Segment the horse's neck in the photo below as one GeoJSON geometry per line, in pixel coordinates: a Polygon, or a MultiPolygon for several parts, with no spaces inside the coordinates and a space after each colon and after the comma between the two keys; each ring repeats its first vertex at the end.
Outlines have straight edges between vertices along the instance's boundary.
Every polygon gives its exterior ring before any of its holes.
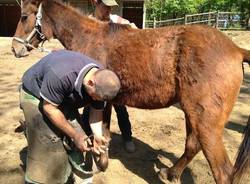
{"type": "Polygon", "coordinates": [[[101,26],[98,23],[85,16],[83,16],[71,9],[63,5],[53,2],[44,8],[45,13],[49,17],[54,36],[56,38],[61,42],[66,49],[68,49],[78,51],[82,51],[82,46],[85,45],[87,46],[91,41],[93,37],[93,35],[97,36],[98,28],[101,26]]]}

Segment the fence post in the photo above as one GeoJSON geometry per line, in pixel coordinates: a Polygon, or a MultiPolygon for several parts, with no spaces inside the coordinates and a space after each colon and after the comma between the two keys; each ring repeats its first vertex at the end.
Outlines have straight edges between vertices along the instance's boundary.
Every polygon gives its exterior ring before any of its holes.
{"type": "Polygon", "coordinates": [[[250,29],[250,17],[248,18],[247,29],[250,29]]]}
{"type": "Polygon", "coordinates": [[[208,19],[208,24],[210,27],[211,23],[211,12],[209,12],[208,19]]]}
{"type": "Polygon", "coordinates": [[[216,24],[215,26],[218,30],[219,24],[219,12],[217,12],[216,15],[216,24]]]}
{"type": "Polygon", "coordinates": [[[187,21],[187,17],[189,16],[185,15],[184,19],[184,23],[186,26],[188,19],[187,21]]]}
{"type": "Polygon", "coordinates": [[[153,28],[156,28],[156,18],[154,16],[153,23],[153,28]]]}

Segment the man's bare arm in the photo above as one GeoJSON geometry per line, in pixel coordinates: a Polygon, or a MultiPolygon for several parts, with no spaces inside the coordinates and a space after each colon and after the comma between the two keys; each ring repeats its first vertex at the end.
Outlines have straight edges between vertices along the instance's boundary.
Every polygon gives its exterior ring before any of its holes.
{"type": "Polygon", "coordinates": [[[86,138],[87,136],[82,133],[77,131],[71,126],[67,120],[64,115],[58,107],[44,100],[43,104],[43,108],[44,112],[53,124],[61,130],[75,142],[76,147],[82,151],[87,151],[90,149],[87,147],[86,138]]]}

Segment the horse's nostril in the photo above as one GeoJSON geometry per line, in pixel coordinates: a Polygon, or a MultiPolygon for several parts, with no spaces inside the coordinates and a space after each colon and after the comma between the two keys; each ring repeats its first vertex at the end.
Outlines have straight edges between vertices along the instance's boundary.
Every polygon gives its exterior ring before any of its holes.
{"type": "Polygon", "coordinates": [[[11,49],[11,50],[15,56],[15,57],[20,58],[20,57],[19,53],[18,55],[15,49],[14,48],[13,46],[11,49]]]}
{"type": "Polygon", "coordinates": [[[14,49],[16,48],[12,47],[11,50],[15,56],[15,57],[19,58],[22,57],[27,56],[26,50],[27,51],[25,47],[23,47],[18,49],[14,49]]]}
{"type": "Polygon", "coordinates": [[[22,56],[20,54],[15,52],[16,53],[14,53],[16,58],[20,58],[22,56]]]}
{"type": "Polygon", "coordinates": [[[15,54],[15,50],[14,47],[11,47],[11,51],[15,54]]]}

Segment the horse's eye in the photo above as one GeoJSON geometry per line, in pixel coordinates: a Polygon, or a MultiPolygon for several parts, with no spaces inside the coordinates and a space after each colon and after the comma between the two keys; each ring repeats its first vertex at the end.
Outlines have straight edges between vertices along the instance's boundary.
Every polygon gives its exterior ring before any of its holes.
{"type": "Polygon", "coordinates": [[[23,22],[27,20],[28,16],[29,15],[21,15],[21,22],[23,22]]]}

